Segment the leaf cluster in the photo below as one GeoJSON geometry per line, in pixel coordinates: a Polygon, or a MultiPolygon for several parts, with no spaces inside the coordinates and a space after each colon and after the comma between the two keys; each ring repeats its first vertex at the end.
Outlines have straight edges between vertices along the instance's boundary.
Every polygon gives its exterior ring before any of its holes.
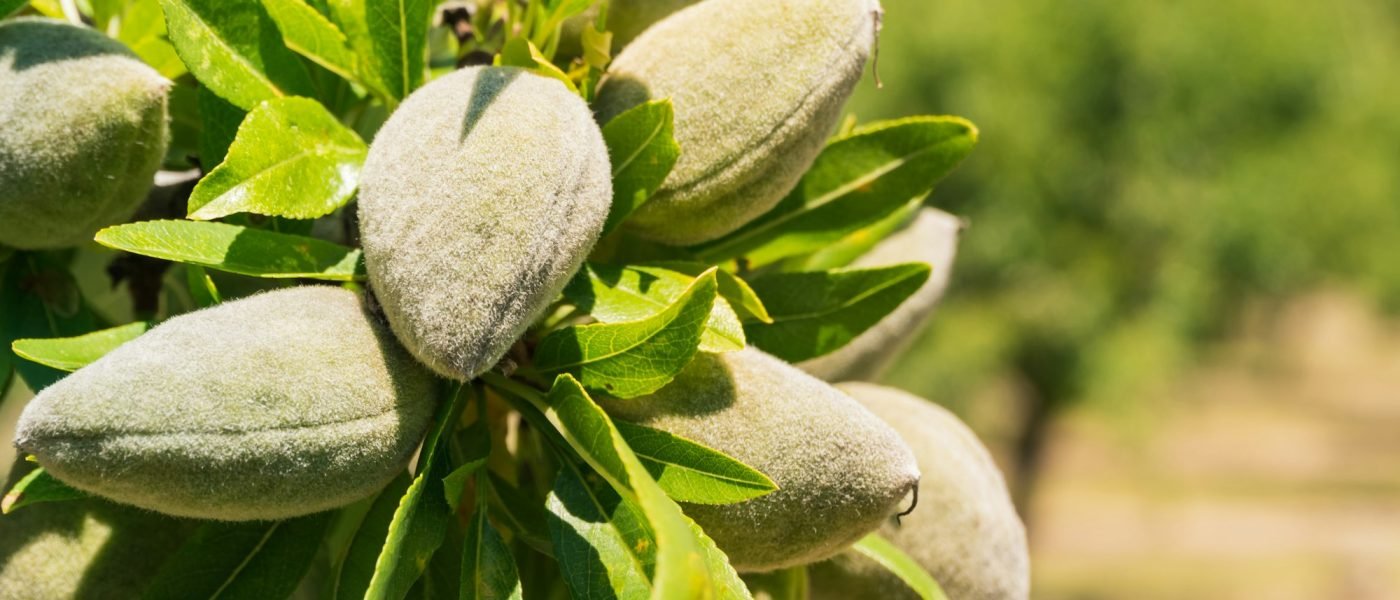
{"type": "MultiPolygon", "coordinates": [[[[650,199],[684,151],[673,137],[674,107],[664,99],[641,104],[601,127],[612,162],[614,197],[603,236],[592,256],[502,366],[465,385],[443,381],[453,400],[442,403],[415,465],[376,496],[332,512],[278,522],[204,523],[149,586],[148,597],[281,597],[307,585],[330,597],[544,598],[562,590],[582,598],[750,597],[749,587],[679,503],[730,504],[762,496],[778,487],[765,474],[695,440],[613,419],[593,400],[601,395],[638,401],[667,385],[699,352],[733,352],[751,345],[793,363],[833,352],[875,324],[923,285],[933,267],[919,262],[864,270],[844,266],[903,221],[976,143],[977,129],[960,118],[924,116],[844,127],[798,185],[774,210],[726,237],[692,248],[661,247],[628,235],[627,216],[650,199]]],[[[558,81],[587,100],[610,60],[605,9],[587,30],[579,57],[559,54],[562,24],[593,6],[590,0],[496,1],[459,14],[428,0],[88,0],[81,15],[67,15],[64,6],[37,0],[25,10],[79,18],[123,42],[176,83],[171,99],[174,138],[167,169],[193,169],[198,181],[152,192],[166,201],[141,221],[106,228],[94,240],[102,247],[50,253],[0,252],[0,390],[15,372],[36,392],[174,315],[289,284],[365,286],[365,265],[353,233],[353,209],[360,172],[375,131],[406,96],[438,75],[475,62],[517,66],[558,81]],[[80,286],[88,254],[123,266],[129,306],[80,286]]],[[[5,513],[83,496],[37,468],[5,496],[5,513]]],[[[892,546],[867,540],[860,551],[882,556],[917,589],[937,588],[892,546]]],[[[796,570],[761,585],[799,590],[806,577],[796,570]]],[[[8,14],[22,5],[6,1],[0,11],[8,14]]]]}

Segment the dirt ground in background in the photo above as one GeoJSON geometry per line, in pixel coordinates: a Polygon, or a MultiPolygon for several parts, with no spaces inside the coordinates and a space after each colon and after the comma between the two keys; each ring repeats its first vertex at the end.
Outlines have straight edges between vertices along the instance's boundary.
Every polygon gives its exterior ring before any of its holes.
{"type": "Polygon", "coordinates": [[[1250,333],[1220,352],[1223,359],[1183,380],[1153,408],[1134,436],[1125,436],[1121,418],[1084,410],[1061,419],[1054,432],[1041,485],[1029,508],[1036,599],[1306,599],[1391,600],[1400,598],[1400,332],[1345,295],[1321,294],[1295,304],[1275,327],[1250,333]]]}

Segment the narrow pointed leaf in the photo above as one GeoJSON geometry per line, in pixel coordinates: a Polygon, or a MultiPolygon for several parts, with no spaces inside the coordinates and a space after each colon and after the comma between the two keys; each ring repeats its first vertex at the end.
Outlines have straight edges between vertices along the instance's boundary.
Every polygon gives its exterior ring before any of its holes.
{"type": "Polygon", "coordinates": [[[245,599],[286,598],[292,594],[311,565],[334,513],[326,512],[284,521],[268,522],[211,522],[201,526],[192,537],[159,571],[143,597],[148,600],[200,598],[245,599]]]}
{"type": "Polygon", "coordinates": [[[96,319],[85,303],[77,283],[64,262],[50,254],[18,253],[0,266],[3,276],[0,280],[0,352],[32,391],[38,392],[62,378],[67,372],[26,360],[14,360],[11,345],[16,339],[69,337],[91,332],[97,329],[96,319]]]}
{"type": "Polygon", "coordinates": [[[135,223],[110,227],[96,233],[95,240],[104,246],[137,254],[244,275],[271,278],[301,278],[343,281],[364,279],[365,273],[362,256],[359,250],[313,238],[271,232],[222,223],[166,220],[135,223]]]}
{"type": "Polygon", "coordinates": [[[714,597],[716,587],[728,588],[730,578],[743,590],[742,584],[732,570],[717,570],[712,567],[710,550],[703,541],[704,537],[651,477],[604,412],[588,395],[579,382],[569,375],[560,375],[548,395],[545,413],[575,451],[625,499],[637,503],[653,527],[657,546],[656,562],[651,599],[714,597]]]}
{"type": "Polygon", "coordinates": [[[706,504],[731,504],[762,496],[776,490],[777,486],[766,475],[723,453],[682,437],[660,430],[615,420],[614,425],[649,473],[672,499],[683,502],[706,504]]]}
{"type": "Polygon", "coordinates": [[[574,598],[581,600],[607,600],[648,597],[652,589],[650,578],[655,566],[656,546],[652,530],[640,508],[620,496],[607,484],[589,473],[590,482],[574,468],[560,469],[546,504],[551,540],[562,575],[574,598]]]}
{"type": "Polygon", "coordinates": [[[400,500],[413,482],[406,471],[397,477],[383,490],[378,494],[356,529],[344,555],[338,559],[335,582],[329,597],[340,600],[363,599],[374,573],[374,568],[382,549],[400,500]]]}
{"type": "Polygon", "coordinates": [[[578,93],[577,87],[567,74],[558,68],[546,57],[528,40],[524,38],[519,37],[508,40],[504,45],[500,53],[500,65],[519,67],[541,76],[554,79],[559,81],[572,92],[578,93]]]}
{"type": "Polygon", "coordinates": [[[244,212],[295,219],[314,219],[334,212],[350,199],[358,184],[360,171],[368,149],[357,134],[342,125],[318,102],[304,98],[281,98],[261,103],[249,113],[240,126],[223,162],[198,183],[189,199],[189,218],[200,220],[210,220],[244,212]]]}
{"type": "Polygon", "coordinates": [[[0,514],[9,514],[23,507],[35,504],[82,499],[89,497],[86,493],[72,488],[51,476],[44,468],[37,467],[17,482],[0,500],[0,514]]]}
{"type": "Polygon", "coordinates": [[[227,2],[220,0],[161,0],[170,39],[181,59],[200,82],[229,102],[245,110],[251,110],[261,101],[288,95],[310,95],[312,86],[309,75],[295,54],[284,45],[281,34],[261,3],[253,1],[227,2]]]}
{"type": "Polygon", "coordinates": [[[755,280],[752,284],[773,318],[773,324],[751,323],[745,326],[746,335],[752,344],[780,358],[795,363],[834,351],[877,323],[921,287],[931,274],[929,265],[921,263],[906,263],[889,267],[775,274],[755,280]]]}
{"type": "Polygon", "coordinates": [[[552,333],[540,343],[535,355],[536,367],[543,371],[577,373],[584,385],[621,398],[635,397],[653,392],[672,380],[693,357],[698,348],[716,296],[716,280],[713,272],[708,272],[697,278],[667,309],[644,319],[619,323],[604,323],[566,328],[552,333]]]}
{"type": "Polygon", "coordinates": [[[462,393],[451,400],[443,403],[432,429],[424,442],[415,477],[399,503],[374,569],[374,573],[364,597],[368,600],[399,600],[405,597],[443,541],[452,516],[442,487],[447,463],[445,435],[456,421],[462,402],[462,393]]]}
{"type": "Polygon", "coordinates": [[[480,506],[469,524],[463,546],[461,576],[461,600],[519,600],[523,598],[519,573],[512,555],[504,540],[488,521],[486,506],[480,506]]]}
{"type": "Polygon", "coordinates": [[[367,37],[366,44],[359,51],[365,58],[392,99],[401,100],[423,83],[426,73],[427,36],[434,2],[427,0],[357,0],[351,3],[362,4],[367,37]]]}
{"type": "Polygon", "coordinates": [[[333,23],[304,0],[261,0],[264,6],[280,30],[288,47],[341,77],[351,81],[358,80],[357,58],[350,48],[345,34],[333,23]]]}
{"type": "Polygon", "coordinates": [[[672,170],[680,155],[681,150],[674,137],[674,108],[669,98],[647,102],[628,110],[609,121],[601,130],[613,164],[613,203],[603,229],[605,234],[613,230],[654,194],[672,170]]]}
{"type": "MultiPolygon", "coordinates": [[[[705,269],[688,274],[666,268],[636,265],[624,267],[590,263],[585,266],[565,288],[564,295],[581,309],[602,323],[616,323],[640,320],[662,312],[676,301],[705,269]]],[[[737,314],[727,301],[717,298],[713,305],[700,340],[700,350],[715,353],[741,350],[746,345],[742,325],[737,314]]],[[[724,277],[717,272],[717,282],[724,277]]]]}
{"type": "Polygon", "coordinates": [[[151,326],[146,322],[136,322],[75,337],[63,338],[28,339],[16,340],[12,345],[14,353],[19,357],[60,370],[71,372],[89,364],[122,344],[143,334],[151,326]]]}
{"type": "Polygon", "coordinates": [[[920,566],[914,560],[878,534],[870,534],[855,544],[852,549],[856,552],[869,558],[882,566],[898,577],[924,600],[948,600],[942,589],[932,576],[920,566]]]}
{"type": "Polygon", "coordinates": [[[742,256],[753,266],[762,266],[788,257],[816,251],[856,230],[876,222],[913,200],[924,196],[970,152],[977,139],[977,129],[968,121],[954,117],[921,116],[870,124],[830,143],[794,190],[771,211],[732,234],[696,249],[697,255],[710,262],[742,256]]]}

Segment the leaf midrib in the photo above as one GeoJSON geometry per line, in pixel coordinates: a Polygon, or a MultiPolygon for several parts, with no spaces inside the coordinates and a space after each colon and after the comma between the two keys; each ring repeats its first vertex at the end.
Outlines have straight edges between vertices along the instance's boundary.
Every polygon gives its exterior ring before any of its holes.
{"type": "Polygon", "coordinates": [[[794,313],[786,315],[771,315],[774,321],[772,325],[787,322],[806,320],[823,317],[849,308],[881,292],[907,280],[916,273],[910,274],[889,280],[884,284],[873,287],[866,291],[850,298],[832,308],[802,313],[794,313]]]}

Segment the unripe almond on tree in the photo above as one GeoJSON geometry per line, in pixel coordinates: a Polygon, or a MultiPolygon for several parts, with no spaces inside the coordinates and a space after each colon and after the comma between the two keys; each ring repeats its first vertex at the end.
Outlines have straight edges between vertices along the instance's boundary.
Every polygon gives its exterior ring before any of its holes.
{"type": "Polygon", "coordinates": [[[945,212],[925,207],[909,225],[891,235],[849,266],[857,268],[872,268],[914,261],[929,263],[932,268],[931,275],[921,288],[875,325],[835,352],[797,364],[802,370],[827,381],[878,380],[895,359],[909,348],[931,316],[947,288],[956,254],[958,240],[963,224],[960,219],[945,212]]]}
{"type": "Polygon", "coordinates": [[[16,446],[33,455],[53,476],[76,488],[117,501],[173,515],[222,520],[282,519],[342,506],[377,491],[404,469],[429,424],[436,405],[436,381],[400,347],[387,328],[366,312],[358,294],[336,287],[305,286],[264,293],[170,319],[43,391],[27,405],[17,426],[16,446]]]}
{"type": "Polygon", "coordinates": [[[618,418],[675,433],[725,453],[767,475],[780,489],[767,495],[733,505],[685,504],[684,509],[727,555],[740,572],[767,571],[826,559],[878,527],[884,520],[899,511],[920,477],[909,448],[888,425],[840,391],[754,348],[725,354],[699,354],[673,382],[652,396],[627,400],[598,399],[605,409],[618,418]]]}
{"type": "MultiPolygon", "coordinates": [[[[1029,560],[1025,529],[1012,504],[1003,479],[989,453],[971,430],[945,409],[900,390],[867,383],[845,383],[838,386],[895,428],[913,449],[923,476],[919,484],[919,503],[912,513],[882,527],[879,533],[921,565],[936,579],[949,598],[964,600],[1017,600],[1029,597],[1029,560]]],[[[918,599],[918,595],[885,568],[854,552],[847,552],[810,569],[813,600],[863,598],[918,599]]]]}
{"type": "MultiPolygon", "coordinates": [[[[0,516],[0,600],[47,600],[129,598],[139,597],[162,565],[192,533],[197,523],[115,504],[95,498],[30,505],[8,515],[0,516]]],[[[23,463],[17,461],[8,489],[16,482],[23,463]]]]}
{"type": "Polygon", "coordinates": [[[595,243],[612,202],[611,169],[606,146],[586,104],[559,82],[514,68],[466,68],[431,82],[406,99],[375,137],[363,170],[359,195],[360,232],[372,288],[398,338],[420,360],[444,376],[466,381],[494,365],[563,288],[595,243]]]}
{"type": "Polygon", "coordinates": [[[794,187],[822,149],[862,71],[875,39],[880,7],[876,0],[708,0],[677,12],[652,26],[617,56],[600,85],[595,106],[601,123],[649,99],[671,98],[675,108],[674,135],[682,150],[679,160],[658,192],[632,215],[628,224],[642,237],[673,245],[690,245],[712,240],[736,229],[770,209],[794,187]]]}
{"type": "Polygon", "coordinates": [[[167,142],[167,93],[171,83],[141,61],[122,44],[88,28],[44,18],[19,18],[0,24],[0,244],[22,249],[47,249],[73,246],[90,240],[98,229],[127,219],[141,203],[164,156],[167,142]]]}

